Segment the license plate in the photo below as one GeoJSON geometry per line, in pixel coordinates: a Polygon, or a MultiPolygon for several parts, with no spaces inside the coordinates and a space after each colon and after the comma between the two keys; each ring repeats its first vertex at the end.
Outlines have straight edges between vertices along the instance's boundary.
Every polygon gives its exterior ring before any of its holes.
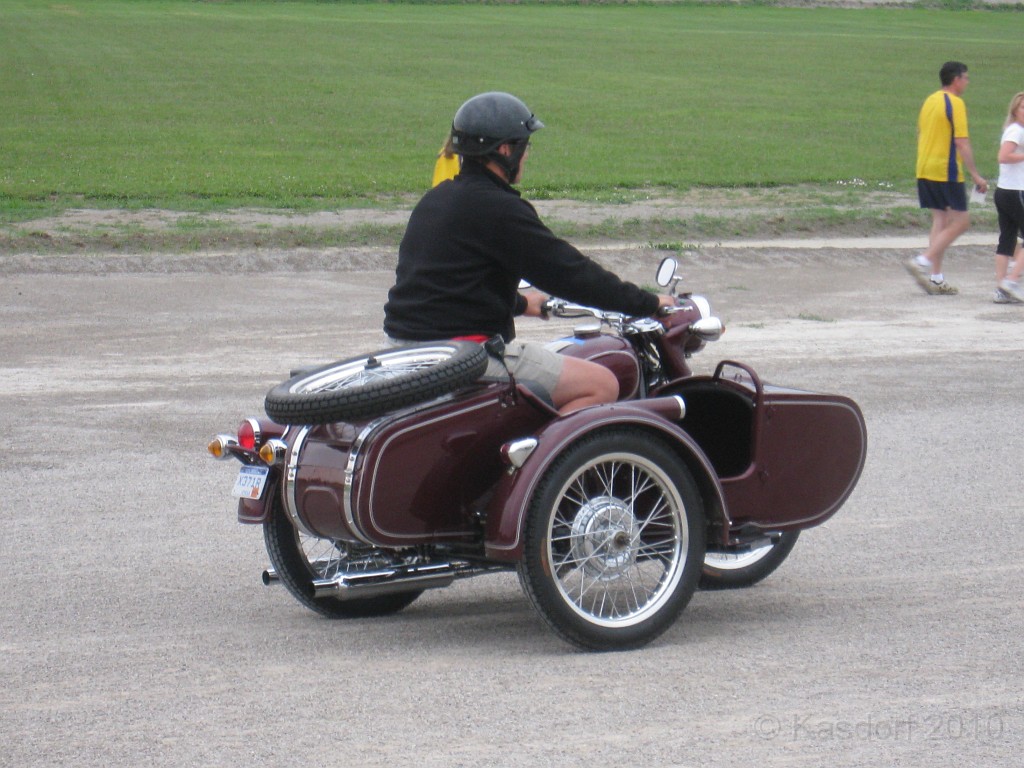
{"type": "Polygon", "coordinates": [[[269,472],[269,468],[253,466],[241,466],[232,491],[232,496],[238,498],[257,499],[261,497],[269,472]]]}

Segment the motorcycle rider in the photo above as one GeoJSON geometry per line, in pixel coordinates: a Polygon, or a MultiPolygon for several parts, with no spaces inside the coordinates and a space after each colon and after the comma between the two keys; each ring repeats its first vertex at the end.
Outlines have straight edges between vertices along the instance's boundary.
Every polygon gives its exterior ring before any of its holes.
{"type": "Polygon", "coordinates": [[[540,343],[515,341],[515,315],[540,317],[547,292],[577,303],[636,316],[654,316],[661,307],[676,305],[673,297],[651,293],[616,276],[552,233],[513,186],[521,180],[532,134],[545,126],[515,95],[491,91],[470,98],[456,111],[451,132],[452,149],[463,159],[460,174],[428,191],[413,210],[400,246],[395,283],[385,305],[384,332],[396,343],[457,339],[482,341],[499,334],[505,343],[504,362],[492,357],[484,376],[504,379],[506,367],[517,380],[532,381],[544,391],[561,413],[618,399],[618,381],[609,369],[592,362],[553,353],[540,343]],[[541,290],[518,291],[521,279],[541,290]]]}

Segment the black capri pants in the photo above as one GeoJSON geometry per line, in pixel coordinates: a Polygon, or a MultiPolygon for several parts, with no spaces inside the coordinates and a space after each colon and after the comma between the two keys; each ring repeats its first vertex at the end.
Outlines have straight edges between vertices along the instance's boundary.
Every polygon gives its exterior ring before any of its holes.
{"type": "Polygon", "coordinates": [[[994,200],[997,211],[1000,231],[996,253],[998,255],[1012,257],[1016,251],[1018,235],[1024,235],[1024,191],[1018,190],[1008,190],[997,187],[994,194],[994,200]]]}

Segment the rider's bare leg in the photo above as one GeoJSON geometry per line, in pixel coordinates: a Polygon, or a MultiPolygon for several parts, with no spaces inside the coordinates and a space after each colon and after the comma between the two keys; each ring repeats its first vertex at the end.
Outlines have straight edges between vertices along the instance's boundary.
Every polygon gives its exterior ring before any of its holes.
{"type": "Polygon", "coordinates": [[[610,370],[596,363],[576,358],[566,357],[564,361],[561,374],[552,395],[553,404],[563,415],[587,406],[617,400],[619,392],[618,380],[610,370]]]}

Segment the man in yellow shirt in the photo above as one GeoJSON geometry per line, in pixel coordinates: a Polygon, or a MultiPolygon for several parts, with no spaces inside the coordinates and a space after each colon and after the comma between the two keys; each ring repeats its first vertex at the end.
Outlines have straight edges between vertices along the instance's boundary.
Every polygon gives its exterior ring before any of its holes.
{"type": "Polygon", "coordinates": [[[964,167],[969,172],[976,187],[982,193],[987,191],[987,181],[977,172],[969,139],[966,107],[961,97],[969,82],[968,67],[961,62],[949,61],[942,66],[939,73],[942,87],[924,101],[918,118],[918,143],[916,171],[920,208],[931,209],[932,219],[928,250],[907,262],[907,268],[926,292],[933,295],[953,295],[959,291],[943,279],[942,264],[946,249],[970,227],[964,178],[964,167]]]}

